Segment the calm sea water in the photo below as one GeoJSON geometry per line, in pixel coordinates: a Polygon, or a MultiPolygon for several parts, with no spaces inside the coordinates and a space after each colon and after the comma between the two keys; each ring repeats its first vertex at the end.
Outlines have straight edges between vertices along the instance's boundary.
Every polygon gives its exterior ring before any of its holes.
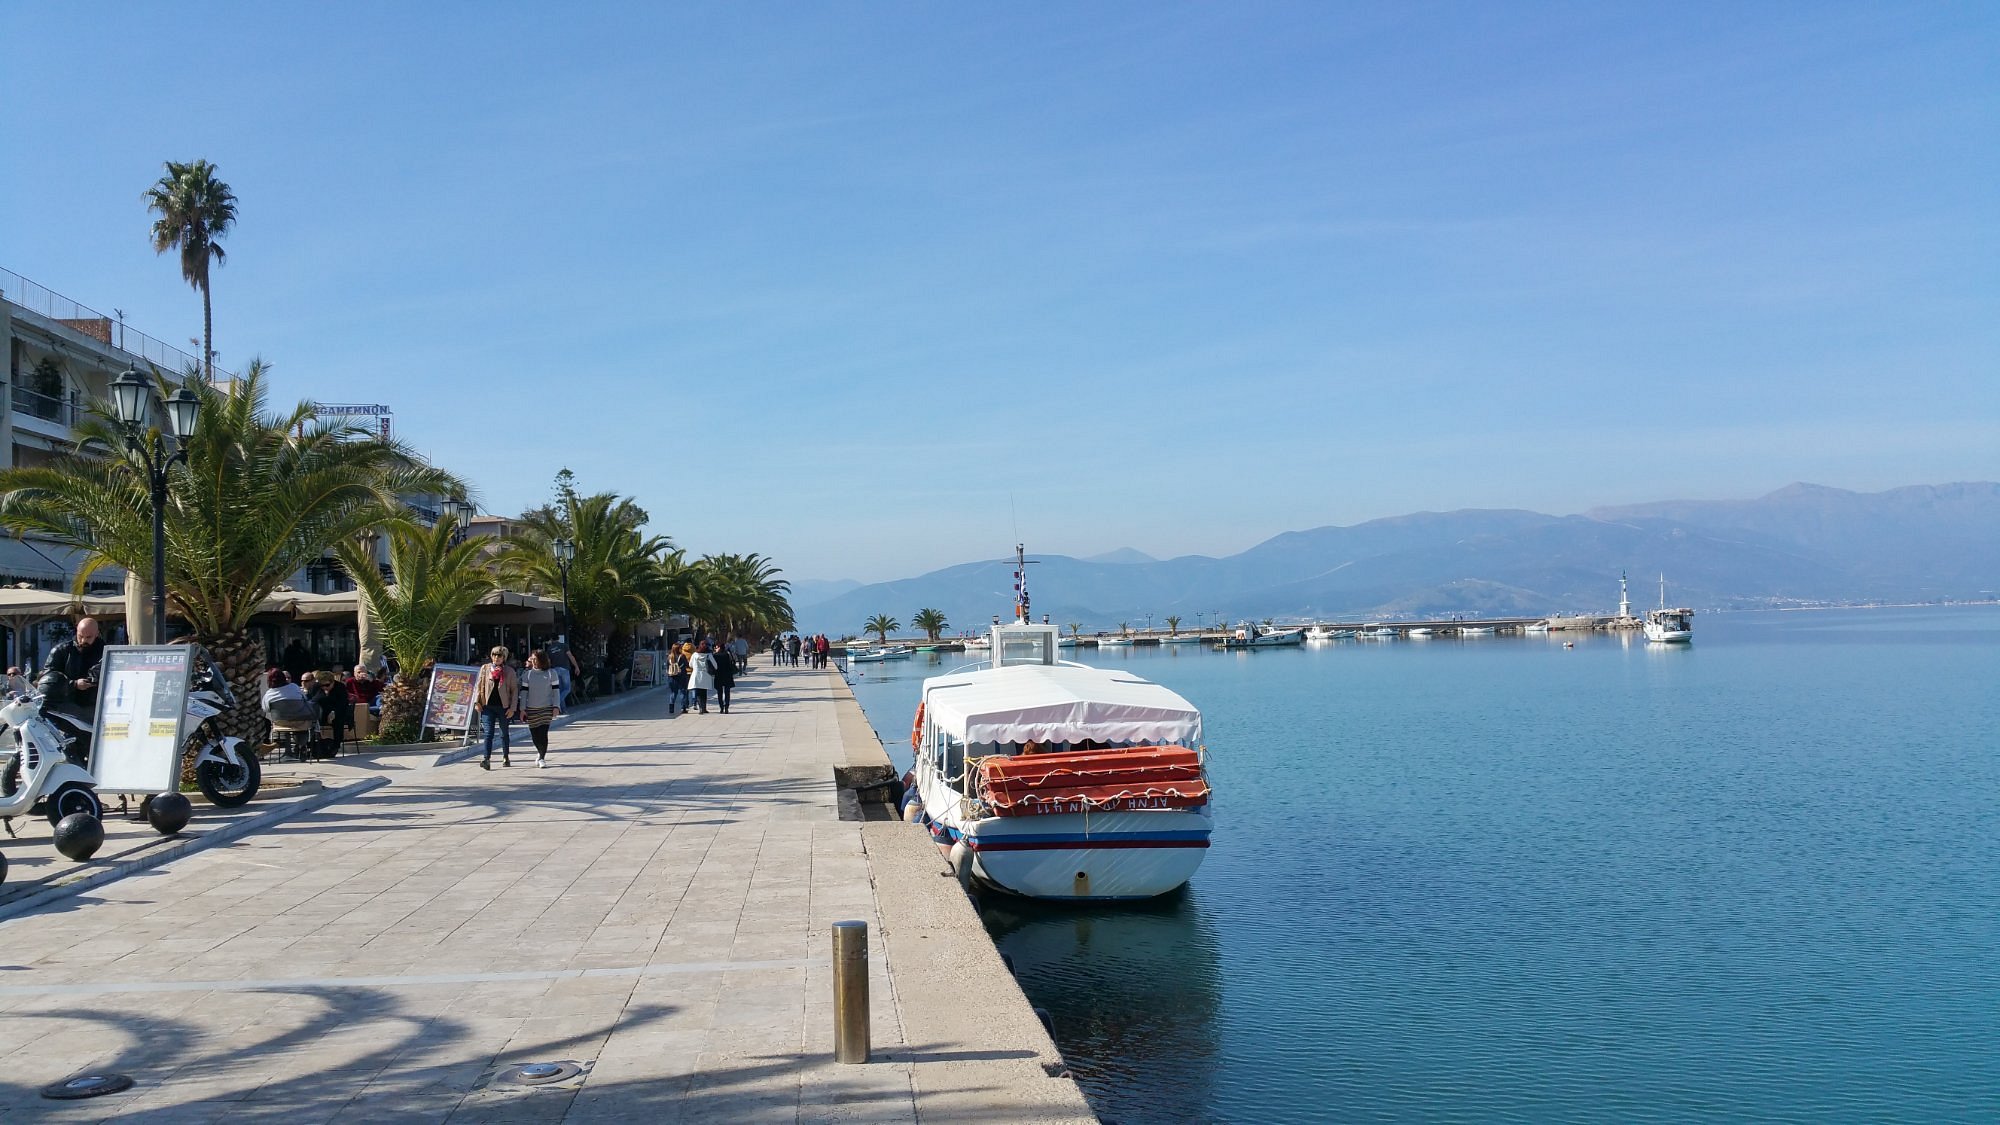
{"type": "MultiPolygon", "coordinates": [[[[1101,1116],[1116,1121],[2000,1120],[2000,607],[1700,615],[1693,647],[1661,648],[1631,637],[1509,638],[1355,643],[1239,654],[1184,647],[1084,653],[1166,684],[1204,708],[1220,819],[1208,859],[1186,891],[1146,907],[1064,908],[988,896],[981,910],[1033,1002],[1052,1011],[1059,1043],[1101,1116]]],[[[850,677],[871,720],[903,765],[920,679],[941,669],[918,658],[850,677]]]]}

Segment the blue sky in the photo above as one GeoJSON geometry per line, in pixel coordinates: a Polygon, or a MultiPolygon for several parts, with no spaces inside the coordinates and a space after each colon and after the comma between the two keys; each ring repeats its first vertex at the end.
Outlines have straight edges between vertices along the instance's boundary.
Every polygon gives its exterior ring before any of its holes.
{"type": "Polygon", "coordinates": [[[764,551],[795,577],[884,579],[1007,551],[1016,533],[1041,552],[1233,553],[1279,531],[1431,509],[1516,506],[1565,513],[1605,503],[1756,495],[1798,479],[1857,489],[2000,477],[2000,8],[1984,5],[801,5],[45,5],[6,0],[8,174],[0,179],[0,264],[172,342],[200,332],[199,300],[147,246],[141,194],[165,159],[212,159],[243,201],[215,287],[217,347],[226,368],[263,355],[283,397],[393,404],[401,436],[475,481],[489,509],[511,513],[546,496],[555,470],[634,496],[691,551],[764,551]]]}

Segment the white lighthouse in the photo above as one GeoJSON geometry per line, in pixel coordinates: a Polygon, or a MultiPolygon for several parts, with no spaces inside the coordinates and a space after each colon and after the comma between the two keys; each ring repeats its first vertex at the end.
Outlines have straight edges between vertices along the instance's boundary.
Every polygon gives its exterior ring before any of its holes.
{"type": "Polygon", "coordinates": [[[1624,618],[1632,617],[1626,573],[1621,570],[1621,597],[1619,605],[1619,617],[1624,618]]]}

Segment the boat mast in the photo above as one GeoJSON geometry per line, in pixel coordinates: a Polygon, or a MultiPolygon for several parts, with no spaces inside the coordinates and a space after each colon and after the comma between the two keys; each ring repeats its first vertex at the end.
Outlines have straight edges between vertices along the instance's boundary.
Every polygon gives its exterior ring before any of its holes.
{"type": "Polygon", "coordinates": [[[1016,624],[1025,624],[1029,622],[1030,600],[1026,578],[1026,565],[1024,544],[1016,543],[1016,566],[1014,574],[1016,624]]]}
{"type": "Polygon", "coordinates": [[[1665,601],[1664,587],[1664,575],[1662,571],[1660,578],[1660,597],[1659,608],[1666,609],[1665,601]]]}

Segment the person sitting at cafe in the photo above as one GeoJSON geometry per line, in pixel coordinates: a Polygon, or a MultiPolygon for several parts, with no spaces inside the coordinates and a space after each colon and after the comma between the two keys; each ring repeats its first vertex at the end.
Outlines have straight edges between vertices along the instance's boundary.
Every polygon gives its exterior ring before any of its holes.
{"type": "Polygon", "coordinates": [[[356,665],[345,683],[348,692],[354,702],[365,704],[371,713],[379,715],[379,699],[385,685],[373,676],[365,665],[356,665]]]}
{"type": "Polygon", "coordinates": [[[317,707],[320,723],[336,746],[345,740],[346,729],[352,722],[352,704],[346,689],[331,670],[319,670],[312,678],[312,684],[305,697],[317,707]]]}

